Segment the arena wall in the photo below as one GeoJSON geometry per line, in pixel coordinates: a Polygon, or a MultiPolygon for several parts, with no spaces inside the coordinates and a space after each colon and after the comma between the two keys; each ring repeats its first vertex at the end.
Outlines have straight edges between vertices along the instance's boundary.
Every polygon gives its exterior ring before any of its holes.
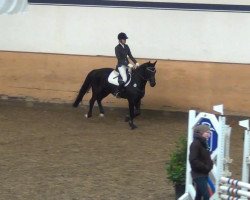
{"type": "MultiPolygon", "coordinates": [[[[17,51],[45,53],[53,53],[79,55],[93,55],[114,56],[114,48],[117,43],[117,34],[122,31],[127,33],[129,38],[128,42],[135,57],[140,58],[179,60],[236,63],[250,63],[250,58],[248,54],[250,51],[250,29],[248,25],[250,22],[250,5],[230,5],[218,4],[219,0],[213,4],[196,3],[200,1],[194,0],[195,3],[184,3],[173,4],[166,2],[159,3],[152,1],[148,4],[142,1],[132,1],[135,5],[128,7],[122,6],[118,7],[96,6],[86,6],[84,3],[76,6],[70,6],[71,0],[30,0],[30,2],[51,2],[51,4],[42,5],[38,4],[32,4],[28,6],[26,12],[13,15],[1,15],[0,20],[0,50],[9,51],[17,51]],[[55,2],[64,2],[70,4],[60,6],[55,2]],[[144,9],[145,5],[152,6],[144,9]]],[[[116,6],[120,6],[119,1],[107,1],[75,0],[73,2],[111,2],[116,6]]]]}
{"type": "MultiPolygon", "coordinates": [[[[124,5],[124,1],[103,1],[73,0],[78,5],[72,5],[70,0],[30,0],[25,12],[11,15],[3,14],[0,18],[0,94],[3,98],[10,97],[22,97],[33,100],[55,102],[72,102],[86,75],[92,69],[102,67],[114,67],[116,63],[114,56],[114,48],[117,43],[116,37],[119,32],[124,31],[130,36],[128,42],[134,55],[140,63],[157,60],[157,88],[147,88],[146,95],[143,101],[143,108],[163,110],[179,110],[186,111],[193,108],[199,110],[211,111],[212,105],[224,103],[227,114],[250,115],[250,111],[246,110],[250,107],[249,92],[250,84],[248,80],[250,73],[250,58],[248,54],[250,50],[250,25],[250,4],[242,0],[235,1],[231,0],[216,0],[212,1],[204,0],[188,0],[184,2],[179,0],[167,1],[137,1],[131,0],[129,6],[124,5]],[[101,4],[97,5],[87,5],[93,2],[101,4]],[[115,5],[103,5],[110,2],[115,5]]],[[[126,101],[110,97],[105,100],[105,106],[127,106],[126,101]]],[[[90,94],[88,94],[83,103],[87,103],[90,94]]]]}
{"type": "MultiPolygon", "coordinates": [[[[196,62],[178,61],[158,60],[157,65],[157,74],[156,76],[157,84],[155,88],[147,87],[142,107],[147,109],[168,110],[178,110],[185,111],[192,109],[207,111],[211,111],[213,105],[224,103],[225,107],[225,113],[229,114],[250,116],[250,111],[245,108],[250,108],[250,83],[249,79],[250,75],[250,66],[242,64],[226,64],[207,62],[196,62]]],[[[51,54],[28,53],[18,52],[1,52],[0,54],[0,95],[3,97],[20,97],[33,100],[50,102],[69,103],[73,101],[86,75],[90,70],[101,67],[111,67],[115,65],[115,57],[91,56],[83,56],[51,54]]],[[[127,106],[127,102],[110,96],[104,100],[104,105],[109,106],[127,106]]],[[[87,103],[90,93],[84,99],[83,105],[87,103]]],[[[149,61],[149,59],[139,59],[140,63],[149,61]]]]}

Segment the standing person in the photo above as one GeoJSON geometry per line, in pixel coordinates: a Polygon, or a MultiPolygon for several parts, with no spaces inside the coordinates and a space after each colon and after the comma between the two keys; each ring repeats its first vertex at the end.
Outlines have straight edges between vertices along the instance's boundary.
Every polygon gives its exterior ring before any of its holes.
{"type": "Polygon", "coordinates": [[[118,39],[119,43],[115,48],[115,54],[118,61],[117,66],[116,66],[120,74],[120,76],[118,79],[119,86],[118,89],[118,95],[123,91],[124,87],[125,84],[127,80],[127,76],[126,71],[129,67],[131,68],[134,66],[128,62],[128,57],[134,62],[136,67],[140,66],[139,65],[139,64],[132,55],[129,47],[126,43],[126,41],[128,38],[126,34],[122,32],[118,34],[118,39]]]}
{"type": "Polygon", "coordinates": [[[193,141],[190,146],[189,163],[190,161],[191,169],[191,174],[194,182],[196,186],[196,196],[195,200],[209,200],[210,196],[208,190],[208,185],[207,187],[208,179],[208,175],[211,170],[212,170],[213,166],[213,162],[211,159],[210,154],[209,147],[207,142],[211,135],[209,126],[205,125],[198,125],[194,127],[194,137],[193,141]]]}

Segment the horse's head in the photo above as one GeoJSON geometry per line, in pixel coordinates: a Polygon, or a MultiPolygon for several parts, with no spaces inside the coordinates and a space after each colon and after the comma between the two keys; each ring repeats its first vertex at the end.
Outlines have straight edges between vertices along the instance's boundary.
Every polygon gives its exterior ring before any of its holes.
{"type": "Polygon", "coordinates": [[[144,78],[148,81],[149,81],[151,87],[154,87],[156,85],[155,76],[156,71],[155,66],[155,65],[157,61],[156,61],[153,63],[152,64],[149,60],[149,62],[145,63],[140,67],[143,67],[144,69],[144,78]]]}

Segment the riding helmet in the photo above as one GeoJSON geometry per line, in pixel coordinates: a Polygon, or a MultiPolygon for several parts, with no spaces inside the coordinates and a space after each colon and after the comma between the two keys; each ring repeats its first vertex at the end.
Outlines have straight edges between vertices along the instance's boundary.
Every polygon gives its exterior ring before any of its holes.
{"type": "Polygon", "coordinates": [[[122,32],[118,34],[118,40],[127,39],[128,39],[127,35],[124,33],[122,32]]]}

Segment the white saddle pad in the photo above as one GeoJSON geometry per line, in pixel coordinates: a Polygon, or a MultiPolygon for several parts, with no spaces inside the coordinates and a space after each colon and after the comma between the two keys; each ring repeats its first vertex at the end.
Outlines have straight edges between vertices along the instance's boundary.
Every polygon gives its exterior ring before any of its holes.
{"type": "MultiPolygon", "coordinates": [[[[119,86],[118,79],[119,73],[115,70],[113,70],[110,74],[108,78],[108,82],[114,85],[119,86]]],[[[128,76],[128,80],[125,85],[125,87],[130,83],[131,79],[131,74],[126,75],[128,76]]]]}

